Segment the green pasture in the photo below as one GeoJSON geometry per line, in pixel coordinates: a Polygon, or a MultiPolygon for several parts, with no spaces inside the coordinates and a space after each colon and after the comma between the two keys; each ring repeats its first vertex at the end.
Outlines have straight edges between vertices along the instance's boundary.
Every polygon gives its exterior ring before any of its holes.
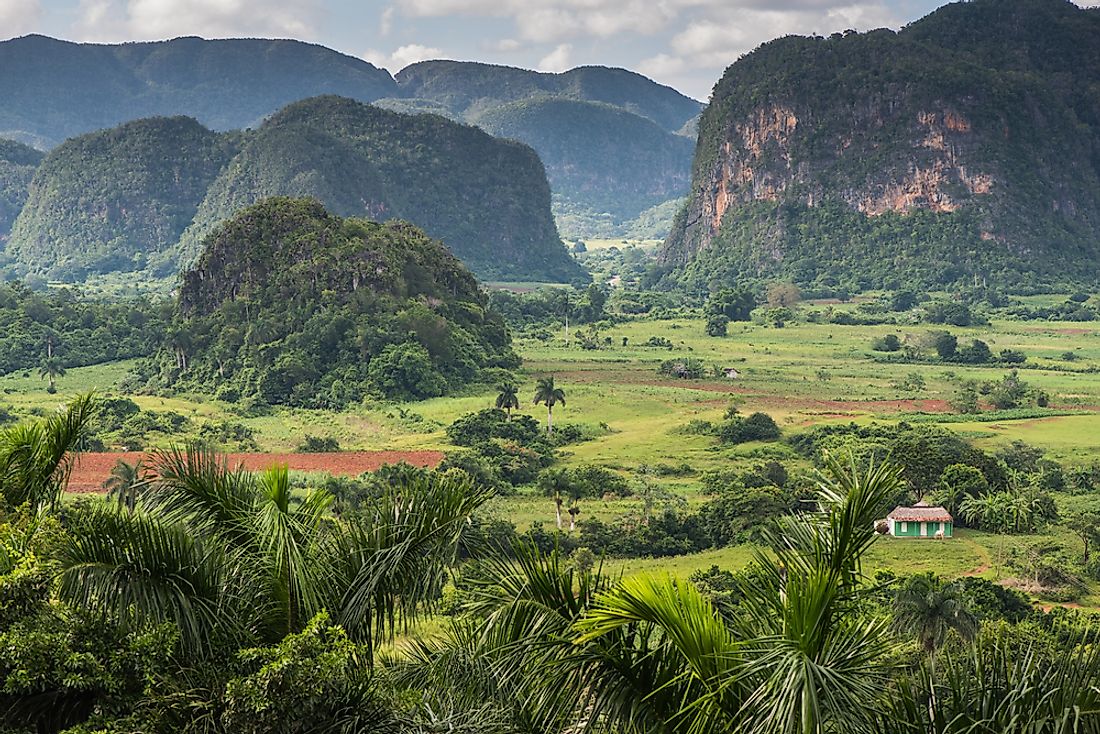
{"type": "MultiPolygon", "coordinates": [[[[722,449],[711,436],[687,434],[683,429],[691,420],[718,420],[732,404],[743,413],[760,410],[771,414],[787,434],[824,422],[940,421],[990,450],[1018,439],[1048,450],[1052,457],[1073,464],[1100,460],[1100,334],[1100,324],[999,321],[984,327],[867,326],[797,323],[781,328],[733,322],[725,339],[706,336],[702,319],[652,320],[638,318],[598,332],[610,344],[598,350],[582,349],[575,330],[556,329],[545,339],[519,335],[514,343],[525,364],[520,375],[521,411],[545,422],[545,407],[530,405],[536,379],[551,374],[567,394],[566,404],[555,407],[555,424],[582,423],[597,437],[562,450],[563,464],[596,463],[631,476],[640,465],[688,464],[696,471],[688,476],[658,480],[693,505],[703,501],[698,478],[705,470],[753,464],[765,451],[791,453],[783,446],[746,445],[722,449]],[[1029,358],[1020,378],[1050,394],[1050,414],[1002,420],[995,414],[976,419],[954,415],[948,406],[960,380],[999,381],[1008,368],[937,363],[903,364],[889,362],[869,348],[873,338],[892,332],[911,341],[946,327],[963,342],[976,338],[987,341],[995,353],[1007,348],[1023,351],[1029,358]],[[737,369],[740,377],[677,380],[657,374],[662,360],[692,356],[712,367],[737,369]],[[921,390],[907,389],[901,384],[914,372],[925,381],[921,390]],[[670,341],[673,348],[643,346],[651,338],[670,341]]],[[[229,405],[197,396],[186,398],[132,395],[143,409],[180,412],[196,421],[233,420],[251,426],[263,451],[292,451],[306,434],[335,437],[344,449],[450,450],[444,427],[463,414],[492,406],[494,391],[472,387],[460,395],[406,404],[371,403],[342,412],[278,409],[261,416],[241,416],[229,405]]],[[[1038,537],[1000,538],[965,530],[945,542],[881,539],[870,553],[867,570],[934,571],[950,575],[975,574],[996,578],[1006,553],[1024,548],[1038,537]]],[[[67,395],[90,389],[109,394],[131,369],[127,362],[68,370],[53,396],[35,372],[0,377],[0,402],[17,415],[39,414],[62,403],[67,395]]],[[[608,562],[626,572],[659,571],[683,577],[714,564],[732,569],[748,562],[752,549],[739,546],[681,558],[608,562]]],[[[553,528],[554,503],[531,490],[494,500],[488,511],[525,527],[536,521],[553,528]]],[[[636,500],[620,499],[582,502],[580,519],[597,518],[610,522],[639,511],[636,500]]],[[[1060,497],[1063,508],[1083,509],[1095,503],[1091,497],[1060,497]]],[[[806,304],[803,311],[854,307],[850,304],[806,304]]],[[[1073,536],[1061,535],[1058,541],[1075,548],[1073,536]]],[[[1100,594],[1093,592],[1087,602],[1100,604],[1100,594]]]]}

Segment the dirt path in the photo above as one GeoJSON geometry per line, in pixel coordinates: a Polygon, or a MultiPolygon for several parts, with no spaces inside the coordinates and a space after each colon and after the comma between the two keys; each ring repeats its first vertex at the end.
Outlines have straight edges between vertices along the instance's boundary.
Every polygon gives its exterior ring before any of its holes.
{"type": "MultiPolygon", "coordinates": [[[[354,476],[378,469],[381,465],[403,462],[422,467],[435,467],[443,460],[443,453],[438,451],[352,451],[328,453],[237,453],[227,455],[231,466],[241,466],[250,471],[261,470],[276,464],[286,464],[291,470],[306,472],[327,472],[335,475],[354,476]]],[[[105,491],[102,485],[119,459],[132,464],[145,456],[140,452],[101,452],[81,454],[73,470],[67,490],[73,493],[101,493],[105,491]]]]}

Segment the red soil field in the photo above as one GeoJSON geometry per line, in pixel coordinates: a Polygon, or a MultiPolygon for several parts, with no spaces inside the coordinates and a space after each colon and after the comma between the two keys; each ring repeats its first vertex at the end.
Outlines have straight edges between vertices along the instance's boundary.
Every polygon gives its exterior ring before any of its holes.
{"type": "MultiPolygon", "coordinates": [[[[230,466],[241,466],[252,471],[261,470],[276,464],[286,464],[291,470],[306,472],[326,472],[334,475],[355,476],[374,470],[385,464],[395,464],[402,461],[419,467],[434,468],[443,460],[443,453],[438,451],[351,451],[331,453],[237,453],[228,455],[230,466]]],[[[74,493],[101,493],[105,491],[102,486],[118,459],[132,463],[144,457],[141,452],[102,452],[80,454],[71,474],[68,491],[74,493]]]]}

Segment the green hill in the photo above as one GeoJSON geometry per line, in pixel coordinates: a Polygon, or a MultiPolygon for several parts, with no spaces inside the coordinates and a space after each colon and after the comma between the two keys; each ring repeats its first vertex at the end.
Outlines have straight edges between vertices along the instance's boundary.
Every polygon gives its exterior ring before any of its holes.
{"type": "Polygon", "coordinates": [[[768,43],[728,68],[701,120],[690,200],[660,253],[669,282],[695,287],[747,278],[789,278],[821,289],[944,285],[978,280],[1022,288],[1095,283],[1100,265],[1100,15],[1060,0],[979,0],[948,6],[898,33],[884,31],[819,38],[786,38],[768,43]]]}
{"type": "Polygon", "coordinates": [[[394,95],[395,85],[389,73],[366,62],[320,46],[290,40],[178,38],[170,41],[113,45],[71,43],[40,36],[31,36],[0,42],[0,135],[48,148],[70,137],[145,117],[187,115],[218,131],[252,126],[288,103],[320,94],[337,94],[365,101],[394,95]]]}
{"type": "Polygon", "coordinates": [[[556,74],[472,62],[426,61],[407,67],[394,76],[404,99],[382,103],[395,109],[433,110],[480,126],[491,133],[525,142],[540,153],[554,194],[554,211],[560,229],[566,237],[624,236],[647,210],[687,194],[694,137],[677,134],[690,128],[700,109],[700,103],[631,71],[602,67],[583,67],[556,74]]]}
{"type": "Polygon", "coordinates": [[[242,150],[212,186],[184,240],[183,253],[186,259],[210,228],[240,208],[271,195],[316,197],[336,213],[381,219],[402,218],[421,226],[429,235],[442,240],[482,278],[568,281],[584,274],[562,247],[550,211],[550,193],[543,167],[536,154],[525,145],[497,139],[480,130],[433,115],[402,115],[342,98],[326,97],[299,102],[281,111],[252,134],[242,150]]]}
{"type": "Polygon", "coordinates": [[[175,244],[192,220],[211,183],[233,155],[235,136],[218,135],[188,117],[147,119],[75,138],[54,149],[41,163],[30,186],[29,197],[13,227],[5,253],[25,268],[67,280],[79,280],[91,273],[140,270],[148,267],[174,269],[175,244]]]}
{"type": "Polygon", "coordinates": [[[441,244],[407,223],[341,219],[311,200],[271,198],[242,211],[210,232],[196,266],[183,275],[173,336],[155,366],[154,384],[216,393],[222,399],[252,398],[269,403],[329,407],[360,401],[366,393],[395,398],[429,398],[477,379],[484,368],[516,366],[502,319],[492,311],[472,274],[441,244]]]}
{"type": "Polygon", "coordinates": [[[6,240],[13,224],[26,201],[30,184],[35,170],[43,158],[43,154],[35,149],[13,141],[0,139],[0,245],[6,240]]]}
{"type": "Polygon", "coordinates": [[[644,210],[683,195],[688,189],[693,141],[665,130],[650,120],[609,104],[554,98],[542,98],[509,103],[486,111],[473,120],[477,125],[497,136],[519,140],[532,146],[545,164],[555,197],[556,211],[559,215],[575,213],[578,208],[594,217],[607,212],[618,225],[635,218],[644,210]]]}
{"type": "Polygon", "coordinates": [[[54,149],[36,171],[27,202],[13,227],[5,254],[25,269],[65,280],[81,280],[90,274],[147,270],[161,278],[193,263],[207,234],[222,220],[268,196],[313,197],[340,215],[409,220],[441,240],[482,277],[515,280],[569,281],[585,275],[561,244],[550,210],[550,192],[539,156],[525,145],[492,137],[481,130],[432,115],[402,115],[337,97],[322,97],[291,104],[252,132],[215,134],[190,118],[154,118],[75,138],[54,149]]]}
{"type": "Polygon", "coordinates": [[[396,74],[395,79],[403,97],[430,100],[467,119],[475,118],[489,109],[506,103],[543,97],[552,97],[603,103],[623,109],[651,120],[668,132],[675,132],[699,113],[700,103],[630,70],[595,66],[580,67],[561,73],[548,73],[497,65],[472,62],[433,60],[410,65],[396,74]]]}

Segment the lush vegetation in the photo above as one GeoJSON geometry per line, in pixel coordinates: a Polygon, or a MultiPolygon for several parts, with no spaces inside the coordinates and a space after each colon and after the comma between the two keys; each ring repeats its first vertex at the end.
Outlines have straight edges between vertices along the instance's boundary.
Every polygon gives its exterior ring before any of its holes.
{"type": "Polygon", "coordinates": [[[236,137],[215,134],[190,118],[159,118],[139,121],[72,139],[53,150],[38,167],[27,201],[15,223],[6,252],[20,266],[64,281],[82,281],[90,274],[120,271],[149,271],[160,276],[175,274],[175,245],[193,218],[211,183],[235,152],[236,137]]]}
{"type": "Polygon", "coordinates": [[[694,170],[693,197],[675,226],[661,258],[671,270],[667,281],[700,289],[746,277],[784,277],[805,286],[862,289],[980,282],[1024,288],[1094,282],[1100,181],[1093,152],[1098,131],[1095,107],[1081,92],[1096,75],[1100,24],[1095,14],[1060,0],[1032,0],[1010,4],[988,1],[956,4],[897,33],[883,30],[812,38],[788,37],[767,43],[727,68],[702,119],[694,170]]]}
{"type": "Polygon", "coordinates": [[[460,472],[391,471],[351,508],[323,486],[302,490],[280,466],[256,475],[229,468],[218,455],[198,447],[157,452],[144,469],[114,475],[126,501],[57,506],[66,473],[95,413],[95,401],[83,397],[46,421],[1,432],[0,605],[0,720],[10,732],[153,732],[378,731],[414,733],[456,729],[493,734],[523,730],[661,731],[884,732],[1091,732],[1100,729],[1100,667],[1094,631],[1084,619],[1030,609],[1021,596],[983,580],[949,581],[930,574],[867,577],[862,566],[876,544],[875,523],[906,483],[895,467],[827,458],[801,508],[765,530],[751,564],[738,574],[713,568],[686,581],[641,573],[616,579],[578,549],[570,559],[522,540],[496,546],[492,529],[479,519],[489,497],[460,472]],[[397,632],[435,613],[442,634],[397,644],[397,632]]]}
{"type": "Polygon", "coordinates": [[[33,148],[8,140],[0,139],[0,243],[6,239],[16,218],[26,202],[29,187],[35,170],[44,155],[33,148]]]}
{"type": "Polygon", "coordinates": [[[223,219],[269,195],[316,197],[340,215],[410,220],[446,244],[483,277],[570,282],[585,275],[562,247],[550,211],[550,193],[541,164],[531,149],[434,116],[406,116],[329,96],[291,104],[253,132],[216,134],[188,118],[143,120],[70,140],[53,150],[38,169],[27,202],[15,224],[6,253],[20,269],[67,281],[81,281],[91,274],[137,271],[164,278],[193,263],[204,237],[223,219]]]}
{"type": "Polygon", "coordinates": [[[438,396],[478,379],[485,368],[509,368],[517,365],[502,319],[490,310],[472,275],[446,248],[410,225],[340,218],[329,213],[317,201],[273,198],[245,210],[210,234],[196,267],[184,275],[178,299],[178,315],[158,356],[144,367],[153,388],[178,389],[184,386],[214,394],[223,400],[338,408],[361,400],[368,394],[391,399],[419,399],[438,396]]]}

